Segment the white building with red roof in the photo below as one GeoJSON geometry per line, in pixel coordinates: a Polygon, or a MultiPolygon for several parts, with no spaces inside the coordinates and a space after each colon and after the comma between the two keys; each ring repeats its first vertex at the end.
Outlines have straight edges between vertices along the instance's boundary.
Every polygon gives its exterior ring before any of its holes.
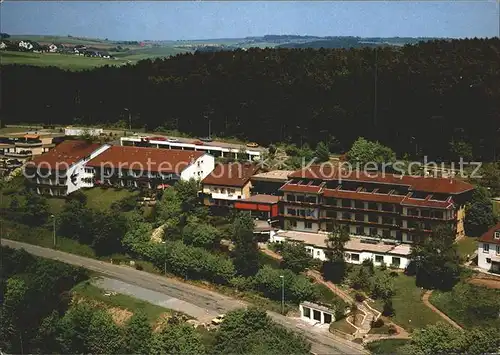
{"type": "Polygon", "coordinates": [[[481,236],[478,240],[478,266],[482,269],[492,272],[500,273],[500,223],[491,228],[481,236]]]}
{"type": "Polygon", "coordinates": [[[91,187],[85,175],[85,163],[106,151],[111,146],[92,143],[81,140],[67,140],[62,142],[50,151],[35,158],[27,163],[24,168],[24,174],[33,191],[39,194],[44,194],[54,196],[65,196],[83,187],[91,187]]]}
{"type": "Polygon", "coordinates": [[[214,170],[215,160],[213,156],[200,151],[189,151],[127,146],[113,146],[102,154],[86,162],[85,171],[91,176],[92,185],[105,185],[121,187],[154,189],[159,188],[179,180],[188,180],[193,179],[202,180],[214,170]]]}
{"type": "Polygon", "coordinates": [[[418,239],[422,233],[430,233],[436,224],[451,224],[456,230],[457,236],[464,235],[463,221],[465,216],[465,205],[474,189],[473,185],[456,179],[412,176],[401,176],[379,172],[366,173],[354,171],[347,172],[330,166],[313,165],[306,169],[296,171],[289,175],[289,180],[280,189],[284,196],[281,205],[280,215],[284,229],[308,232],[331,231],[334,222],[348,226],[351,235],[361,237],[374,237],[379,239],[396,240],[406,243],[410,243],[418,239]]]}

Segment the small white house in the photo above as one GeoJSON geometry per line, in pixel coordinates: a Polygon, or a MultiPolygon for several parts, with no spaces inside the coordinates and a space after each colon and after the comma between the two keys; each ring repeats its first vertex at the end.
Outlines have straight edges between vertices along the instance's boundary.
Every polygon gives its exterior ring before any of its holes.
{"type": "MultiPolygon", "coordinates": [[[[382,241],[366,238],[352,237],[346,244],[344,257],[346,262],[354,264],[360,264],[367,259],[371,259],[376,267],[384,264],[395,268],[404,269],[410,264],[410,258],[411,246],[407,244],[399,244],[394,241],[382,241]]],[[[304,243],[304,246],[312,258],[327,262],[328,258],[327,253],[328,249],[325,240],[329,235],[326,233],[316,233],[293,231],[279,231],[275,234],[271,236],[270,241],[281,243],[287,241],[304,243]]]]}
{"type": "Polygon", "coordinates": [[[500,222],[482,235],[478,240],[478,266],[486,271],[500,273],[500,222]]]}
{"type": "Polygon", "coordinates": [[[55,44],[50,44],[49,47],[49,52],[52,53],[53,53],[57,52],[58,48],[55,44]]]}
{"type": "Polygon", "coordinates": [[[4,42],[0,42],[0,49],[5,49],[7,46],[4,42]]]}
{"type": "Polygon", "coordinates": [[[32,50],[34,47],[32,43],[28,41],[21,41],[18,43],[18,47],[21,49],[28,50],[32,50]]]}

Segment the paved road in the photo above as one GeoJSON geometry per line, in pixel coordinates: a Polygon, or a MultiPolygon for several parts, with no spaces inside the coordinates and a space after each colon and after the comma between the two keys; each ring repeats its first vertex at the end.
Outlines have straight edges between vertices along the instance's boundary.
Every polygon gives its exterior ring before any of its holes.
{"type": "MultiPolygon", "coordinates": [[[[59,251],[19,242],[3,239],[0,244],[19,249],[23,248],[30,253],[38,256],[60,261],[70,264],[84,267],[90,270],[97,272],[110,279],[119,280],[128,284],[155,292],[148,297],[158,297],[158,293],[166,296],[164,301],[168,303],[166,307],[178,310],[196,317],[205,318],[205,314],[210,317],[216,314],[224,313],[248,305],[243,302],[208,290],[168,278],[138,270],[125,266],[116,265],[59,251]]],[[[288,328],[304,335],[312,343],[312,351],[316,354],[362,354],[367,352],[360,346],[333,335],[323,328],[311,326],[296,318],[289,318],[273,312],[267,312],[274,320],[288,328]]],[[[114,285],[122,292],[126,288],[121,282],[114,285]]],[[[146,299],[140,292],[134,292],[135,297],[146,299]]],[[[135,289],[131,288],[130,293],[135,289]]]]}

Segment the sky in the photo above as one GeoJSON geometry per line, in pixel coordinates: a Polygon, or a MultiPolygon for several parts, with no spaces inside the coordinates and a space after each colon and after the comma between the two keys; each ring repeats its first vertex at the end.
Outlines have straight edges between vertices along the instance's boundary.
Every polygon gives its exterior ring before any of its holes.
{"type": "Polygon", "coordinates": [[[11,34],[68,35],[95,38],[107,38],[114,40],[173,40],[233,38],[271,34],[286,34],[328,36],[391,37],[490,37],[499,36],[499,0],[454,1],[388,1],[384,2],[368,1],[310,1],[306,2],[270,1],[217,1],[157,1],[153,2],[141,1],[122,2],[118,1],[14,1],[6,0],[0,4],[0,31],[11,34]]]}

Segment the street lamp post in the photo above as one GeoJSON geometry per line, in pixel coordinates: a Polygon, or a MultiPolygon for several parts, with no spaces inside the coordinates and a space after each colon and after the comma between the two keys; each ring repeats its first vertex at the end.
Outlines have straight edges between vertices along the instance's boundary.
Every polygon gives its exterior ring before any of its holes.
{"type": "Polygon", "coordinates": [[[131,113],[129,109],[128,108],[124,108],[124,110],[128,112],[129,124],[129,128],[130,132],[132,130],[131,127],[131,113]]]}
{"type": "Polygon", "coordinates": [[[281,312],[284,316],[284,277],[285,276],[281,275],[280,276],[282,283],[282,293],[281,308],[281,312]]]}
{"type": "Polygon", "coordinates": [[[166,245],[166,241],[162,241],[162,244],[164,244],[164,275],[166,276],[167,269],[166,264],[167,249],[166,245]]]}
{"type": "Polygon", "coordinates": [[[54,215],[51,215],[51,217],[53,221],[53,245],[55,249],[56,247],[56,230],[55,225],[56,219],[54,215]]]}

